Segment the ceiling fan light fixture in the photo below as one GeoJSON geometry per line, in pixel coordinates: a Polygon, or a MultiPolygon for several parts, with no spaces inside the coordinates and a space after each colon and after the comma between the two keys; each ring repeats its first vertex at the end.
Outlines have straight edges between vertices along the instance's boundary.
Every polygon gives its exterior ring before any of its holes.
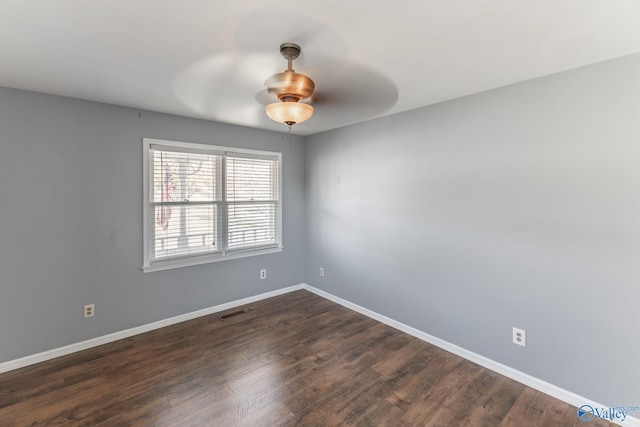
{"type": "Polygon", "coordinates": [[[272,103],[266,106],[266,114],[273,120],[277,122],[286,124],[290,127],[294,124],[303,122],[309,119],[313,114],[314,110],[312,106],[308,104],[297,102],[300,100],[310,97],[313,93],[315,89],[315,83],[310,78],[293,70],[292,65],[293,60],[297,58],[301,51],[300,46],[294,43],[283,43],[280,47],[280,53],[288,62],[288,67],[284,72],[275,74],[269,77],[265,82],[266,89],[269,95],[277,97],[281,102],[272,103]]]}
{"type": "Polygon", "coordinates": [[[284,102],[277,102],[269,104],[265,107],[266,114],[273,120],[277,122],[286,124],[290,126],[297,123],[301,123],[308,120],[313,114],[314,109],[311,105],[297,102],[286,101],[284,102]]]}

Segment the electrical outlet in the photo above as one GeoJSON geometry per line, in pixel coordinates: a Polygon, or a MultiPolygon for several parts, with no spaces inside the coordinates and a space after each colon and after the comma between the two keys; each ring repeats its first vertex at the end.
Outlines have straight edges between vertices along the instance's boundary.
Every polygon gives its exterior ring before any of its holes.
{"type": "Polygon", "coordinates": [[[319,272],[320,276],[323,277],[325,276],[325,272],[324,267],[320,267],[319,272]]]}
{"type": "Polygon", "coordinates": [[[262,279],[266,279],[267,275],[267,270],[265,269],[261,269],[260,272],[260,277],[261,281],[262,279]]]}
{"type": "Polygon", "coordinates": [[[512,337],[513,343],[521,346],[526,347],[526,331],[522,329],[519,329],[515,327],[513,327],[513,335],[512,337]]]}
{"type": "Polygon", "coordinates": [[[94,317],[95,311],[95,305],[93,304],[87,304],[89,305],[84,305],[84,318],[89,318],[94,317]]]}

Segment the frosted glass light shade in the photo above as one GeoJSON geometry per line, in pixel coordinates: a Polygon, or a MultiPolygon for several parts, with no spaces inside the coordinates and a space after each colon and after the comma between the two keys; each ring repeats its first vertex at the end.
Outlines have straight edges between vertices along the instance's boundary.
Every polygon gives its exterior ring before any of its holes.
{"type": "Polygon", "coordinates": [[[297,102],[278,102],[276,103],[268,104],[265,108],[267,115],[273,120],[277,122],[284,123],[288,125],[292,125],[297,123],[301,123],[309,119],[313,114],[314,109],[311,105],[297,102]]]}

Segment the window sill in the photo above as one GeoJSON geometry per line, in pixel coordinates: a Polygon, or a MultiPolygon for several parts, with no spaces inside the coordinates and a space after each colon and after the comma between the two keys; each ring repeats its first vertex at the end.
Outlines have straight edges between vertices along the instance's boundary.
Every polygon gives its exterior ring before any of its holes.
{"type": "Polygon", "coordinates": [[[151,265],[146,265],[142,266],[143,273],[172,269],[189,266],[198,265],[236,259],[282,252],[284,247],[276,247],[259,250],[242,251],[226,254],[228,255],[222,256],[218,255],[197,257],[184,259],[178,259],[163,261],[158,261],[151,265]]]}

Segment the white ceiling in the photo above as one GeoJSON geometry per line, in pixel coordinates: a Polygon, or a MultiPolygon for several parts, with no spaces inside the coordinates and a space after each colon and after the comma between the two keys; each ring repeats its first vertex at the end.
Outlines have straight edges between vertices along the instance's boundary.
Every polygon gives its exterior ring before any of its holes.
{"type": "Polygon", "coordinates": [[[305,135],[327,130],[640,51],[640,0],[395,0],[334,0],[310,1],[247,0],[0,0],[0,85],[260,128],[286,132],[286,126],[271,122],[264,114],[264,105],[269,101],[262,87],[267,76],[286,69],[286,61],[279,55],[279,43],[290,41],[300,43],[304,52],[293,64],[296,71],[309,75],[316,83],[315,115],[307,122],[294,126],[293,133],[305,135]]]}

